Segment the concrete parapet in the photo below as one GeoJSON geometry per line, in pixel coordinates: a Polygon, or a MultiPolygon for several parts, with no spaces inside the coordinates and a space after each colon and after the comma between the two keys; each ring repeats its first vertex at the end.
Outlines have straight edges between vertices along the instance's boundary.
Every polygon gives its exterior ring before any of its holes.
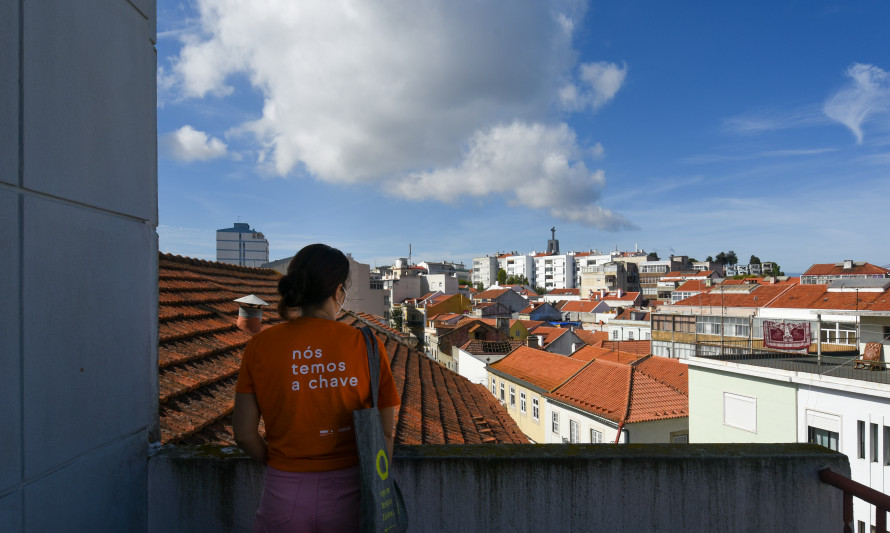
{"type": "MultiPolygon", "coordinates": [[[[819,481],[818,471],[825,467],[849,477],[849,465],[846,456],[815,445],[802,444],[556,445],[459,445],[396,447],[393,468],[408,507],[412,532],[541,531],[816,531],[836,532],[842,529],[842,492],[819,481]]],[[[262,466],[234,451],[220,448],[190,449],[168,447],[155,454],[150,461],[149,531],[249,531],[262,486],[262,466]]]]}

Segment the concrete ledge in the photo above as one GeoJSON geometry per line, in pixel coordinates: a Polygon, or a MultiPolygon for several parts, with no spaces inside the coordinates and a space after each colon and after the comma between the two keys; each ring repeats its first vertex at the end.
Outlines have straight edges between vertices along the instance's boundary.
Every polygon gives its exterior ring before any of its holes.
{"type": "MultiPolygon", "coordinates": [[[[842,492],[818,480],[818,471],[826,467],[849,477],[849,465],[846,456],[815,445],[802,444],[576,445],[555,444],[549,445],[481,445],[399,446],[394,452],[393,470],[404,495],[413,532],[538,531],[612,530],[617,531],[839,531],[842,527],[842,492]]],[[[262,487],[262,466],[232,448],[166,448],[152,455],[149,468],[149,531],[249,531],[262,487]]]]}

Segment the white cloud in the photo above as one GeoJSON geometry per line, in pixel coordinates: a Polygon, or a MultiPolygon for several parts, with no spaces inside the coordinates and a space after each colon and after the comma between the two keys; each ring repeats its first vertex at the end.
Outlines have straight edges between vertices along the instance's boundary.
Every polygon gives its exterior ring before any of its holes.
{"type": "Polygon", "coordinates": [[[851,80],[848,86],[831,96],[824,106],[824,111],[827,116],[847,126],[853,133],[857,140],[857,144],[861,144],[864,136],[862,126],[870,117],[890,111],[890,77],[887,72],[876,66],[857,63],[848,68],[845,73],[851,80]]]}
{"type": "Polygon", "coordinates": [[[225,156],[227,152],[227,145],[216,137],[209,137],[206,133],[196,130],[189,125],[185,125],[179,129],[161,136],[159,143],[162,151],[169,157],[176,160],[187,162],[199,160],[203,161],[225,156]]]}
{"type": "MultiPolygon", "coordinates": [[[[585,4],[574,0],[546,3],[535,0],[504,2],[437,1],[384,3],[272,0],[251,3],[234,0],[196,0],[201,31],[182,35],[183,48],[172,65],[182,96],[197,98],[232,94],[228,76],[242,74],[265,96],[261,118],[232,129],[251,134],[258,144],[257,161],[282,177],[303,170],[318,179],[335,183],[423,181],[423,187],[404,197],[446,200],[461,189],[421,177],[454,178],[459,185],[474,165],[487,164],[487,177],[498,185],[511,180],[519,189],[534,184],[527,171],[495,176],[495,169],[512,169],[516,166],[487,159],[478,150],[499,149],[499,157],[516,160],[546,173],[535,180],[556,185],[587,185],[592,176],[583,163],[590,147],[579,147],[567,126],[552,126],[559,102],[572,108],[597,110],[613,98],[626,78],[627,67],[604,62],[576,65],[577,52],[572,48],[572,35],[585,4]],[[511,132],[519,136],[561,132],[552,149],[530,146],[519,138],[511,143],[503,137],[511,132]],[[503,152],[508,146],[523,149],[523,153],[503,152]],[[572,97],[565,87],[580,87],[572,97]]],[[[474,184],[468,191],[478,196],[501,195],[518,204],[562,213],[561,202],[571,199],[580,222],[607,227],[623,227],[627,221],[596,205],[600,185],[583,191],[537,192],[529,199],[501,186],[474,184]]]]}
{"type": "Polygon", "coordinates": [[[566,220],[604,229],[620,229],[633,227],[626,219],[596,204],[605,185],[605,175],[602,170],[590,171],[579,157],[581,150],[577,144],[574,132],[566,124],[550,127],[542,125],[515,122],[507,126],[499,126],[473,136],[464,158],[459,166],[412,174],[393,181],[391,191],[395,194],[410,199],[434,199],[445,202],[456,202],[462,193],[480,197],[495,195],[503,196],[513,205],[549,210],[552,216],[566,220]]]}
{"type": "Polygon", "coordinates": [[[589,106],[594,112],[614,98],[623,85],[627,75],[627,65],[619,66],[615,63],[603,62],[581,64],[579,71],[579,77],[585,88],[580,89],[575,83],[570,83],[560,88],[559,93],[560,100],[564,108],[575,111],[585,109],[589,106]]]}
{"type": "Polygon", "coordinates": [[[738,134],[753,135],[772,131],[813,126],[828,123],[820,107],[813,105],[809,105],[789,110],[769,108],[764,108],[754,112],[728,118],[724,121],[723,128],[727,132],[738,134]]]}

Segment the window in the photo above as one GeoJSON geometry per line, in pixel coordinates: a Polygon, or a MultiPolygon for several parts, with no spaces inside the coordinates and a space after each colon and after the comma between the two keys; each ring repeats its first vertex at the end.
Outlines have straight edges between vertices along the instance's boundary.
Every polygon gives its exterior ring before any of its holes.
{"type": "Polygon", "coordinates": [[[495,378],[492,377],[491,380],[491,390],[492,394],[496,396],[497,395],[496,390],[496,383],[495,378]]]}
{"type": "Polygon", "coordinates": [[[688,431],[679,431],[675,432],[670,432],[670,442],[673,444],[688,443],[688,431]]]}
{"type": "Polygon", "coordinates": [[[579,443],[579,427],[577,422],[573,420],[570,420],[570,443],[579,443]]]}
{"type": "Polygon", "coordinates": [[[808,442],[821,445],[835,451],[839,450],[838,445],[839,433],[811,426],[808,426],[808,442]]]}
{"type": "Polygon", "coordinates": [[[631,340],[630,341],[634,340],[634,334],[632,330],[629,330],[627,340],[631,340]]]}
{"type": "Polygon", "coordinates": [[[559,413],[557,412],[553,412],[552,415],[552,432],[557,433],[559,433],[559,413]]]}
{"type": "Polygon", "coordinates": [[[884,465],[890,465],[890,427],[884,426],[883,430],[884,436],[883,446],[884,456],[884,465]]]}
{"type": "Polygon", "coordinates": [[[504,382],[501,382],[500,385],[500,399],[501,401],[505,401],[505,386],[504,382]]]}
{"type": "Polygon", "coordinates": [[[511,406],[515,407],[516,403],[515,387],[510,387],[510,406],[511,406]]]}
{"type": "Polygon", "coordinates": [[[756,398],[748,397],[726,392],[724,392],[724,424],[733,427],[747,431],[756,433],[756,398]]]}
{"type": "Polygon", "coordinates": [[[858,458],[863,459],[865,458],[865,421],[857,421],[857,429],[858,451],[858,458]]]}
{"type": "Polygon", "coordinates": [[[591,443],[602,443],[602,440],[603,436],[602,432],[591,428],[590,433],[591,443]]]}
{"type": "Polygon", "coordinates": [[[613,329],[612,332],[612,339],[614,340],[618,340],[618,337],[619,333],[617,329],[613,329]]]}
{"type": "Polygon", "coordinates": [[[870,425],[870,456],[871,462],[877,463],[879,460],[878,443],[879,433],[879,429],[878,424],[872,423],[870,425]]]}
{"type": "Polygon", "coordinates": [[[821,329],[820,333],[822,342],[832,344],[843,344],[850,345],[855,344],[855,325],[850,323],[826,322],[821,323],[821,329]]]}
{"type": "Polygon", "coordinates": [[[539,402],[537,398],[533,398],[532,401],[532,416],[534,420],[538,420],[539,418],[539,402]]]}
{"type": "Polygon", "coordinates": [[[524,392],[520,392],[520,410],[522,413],[526,413],[526,393],[524,392]]]}

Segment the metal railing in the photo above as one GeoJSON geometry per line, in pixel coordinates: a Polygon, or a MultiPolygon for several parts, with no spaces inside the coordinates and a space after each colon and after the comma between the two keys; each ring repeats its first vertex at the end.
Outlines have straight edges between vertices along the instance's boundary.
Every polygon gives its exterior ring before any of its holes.
{"type": "Polygon", "coordinates": [[[697,344],[694,356],[700,358],[798,372],[857,380],[876,383],[890,384],[890,374],[884,365],[864,365],[859,362],[861,355],[856,350],[844,351],[832,351],[821,355],[787,352],[738,346],[727,344],[722,347],[718,345],[697,344]]]}
{"type": "Polygon", "coordinates": [[[856,497],[870,504],[875,506],[875,532],[880,533],[887,533],[887,513],[890,509],[890,497],[880,492],[826,468],[819,472],[820,480],[842,490],[844,494],[843,507],[844,533],[854,533],[853,520],[853,498],[856,497]]]}

